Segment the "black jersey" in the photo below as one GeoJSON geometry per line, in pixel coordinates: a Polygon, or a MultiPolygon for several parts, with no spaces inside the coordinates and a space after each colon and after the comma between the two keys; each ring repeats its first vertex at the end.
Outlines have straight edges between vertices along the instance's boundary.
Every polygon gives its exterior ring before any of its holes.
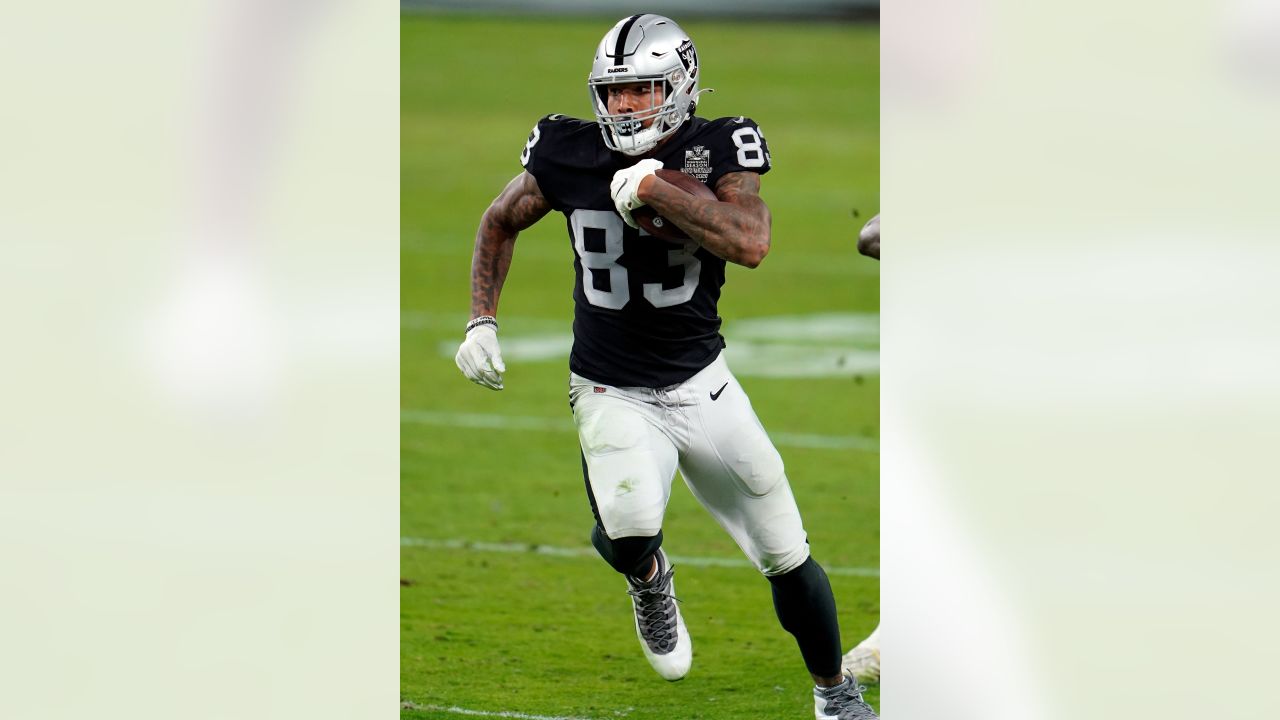
{"type": "MultiPolygon", "coordinates": [[[[626,225],[612,203],[609,185],[615,172],[639,160],[607,149],[597,123],[552,114],[537,123],[520,158],[553,208],[565,216],[575,260],[575,315],[570,370],[584,377],[618,387],[665,387],[683,382],[708,365],[724,346],[717,304],[725,276],[725,261],[704,249],[696,241],[668,242],[626,225]]],[[[653,155],[664,167],[690,173],[712,188],[724,174],[740,171],[764,173],[770,169],[770,154],[758,126],[745,117],[710,120],[693,117],[653,155]]]]}

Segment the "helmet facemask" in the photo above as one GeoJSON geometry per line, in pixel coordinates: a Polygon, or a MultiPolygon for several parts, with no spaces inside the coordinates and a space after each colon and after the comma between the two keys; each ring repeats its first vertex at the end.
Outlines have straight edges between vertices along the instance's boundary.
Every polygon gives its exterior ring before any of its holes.
{"type": "Polygon", "coordinates": [[[677,131],[692,109],[682,113],[675,95],[685,89],[680,85],[686,85],[684,71],[678,69],[670,72],[667,77],[657,78],[593,79],[589,81],[596,117],[602,128],[606,142],[610,149],[629,155],[639,155],[653,149],[657,144],[677,131]],[[610,114],[608,106],[608,96],[610,85],[631,84],[648,81],[650,88],[649,98],[655,98],[660,90],[664,101],[656,106],[633,113],[610,114]],[[653,119],[648,127],[643,127],[644,121],[653,119]]]}
{"type": "Polygon", "coordinates": [[[594,111],[607,147],[630,156],[642,155],[652,150],[661,142],[675,133],[694,112],[699,91],[697,54],[690,39],[673,21],[658,15],[642,15],[620,21],[602,40],[587,84],[594,111]],[[663,101],[653,107],[633,113],[609,113],[608,94],[611,85],[649,83],[650,98],[655,98],[660,89],[663,101]],[[652,119],[648,127],[642,125],[652,119]]]}

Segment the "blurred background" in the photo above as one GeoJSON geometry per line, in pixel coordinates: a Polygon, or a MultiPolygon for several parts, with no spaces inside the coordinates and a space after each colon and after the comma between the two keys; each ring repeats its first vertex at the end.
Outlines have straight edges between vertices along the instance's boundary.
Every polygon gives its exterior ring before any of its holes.
{"type": "MultiPolygon", "coordinates": [[[[852,20],[875,22],[879,14],[879,0],[797,0],[785,3],[769,2],[762,0],[710,0],[706,2],[692,2],[688,0],[659,0],[645,5],[643,11],[667,16],[677,20],[698,18],[740,20],[772,19],[777,20],[852,20]]],[[[489,16],[550,16],[586,18],[621,18],[642,10],[628,12],[626,4],[601,0],[535,0],[528,2],[513,0],[401,0],[400,7],[403,13],[469,14],[489,16]]]]}
{"type": "MultiPolygon", "coordinates": [[[[410,123],[431,101],[459,110],[459,98],[430,97],[439,74],[471,77],[469,63],[495,64],[482,37],[463,55],[448,40],[464,17],[427,18],[455,64],[408,71],[399,47],[429,59],[398,5],[339,0],[119,0],[110,4],[8,3],[0,11],[4,112],[0,112],[0,398],[0,716],[16,718],[364,718],[399,712],[406,683],[468,701],[443,663],[482,654],[472,635],[433,656],[428,625],[458,607],[404,600],[392,577],[429,581],[402,539],[500,538],[515,513],[536,514],[571,549],[584,511],[576,486],[557,500],[489,506],[491,527],[462,527],[457,506],[444,505],[438,531],[424,520],[426,464],[461,432],[416,430],[457,409],[475,397],[435,343],[457,343],[473,214],[511,173],[528,127],[545,112],[586,113],[581,82],[593,43],[627,6],[574,28],[562,47],[521,56],[559,81],[505,83],[529,108],[493,101],[492,147],[475,148],[481,180],[451,168],[440,221],[428,218],[424,159],[401,154],[433,131],[410,123]],[[438,400],[412,378],[440,376],[438,400]],[[434,249],[449,234],[457,256],[434,249]]],[[[837,447],[849,476],[847,529],[805,499],[821,557],[853,571],[871,566],[867,485],[878,457],[882,577],[839,575],[846,635],[856,636],[881,611],[890,670],[882,685],[882,710],[893,718],[1280,718],[1273,673],[1280,591],[1276,570],[1280,367],[1280,206],[1274,199],[1280,156],[1280,14],[1272,0],[1017,3],[994,0],[897,0],[880,8],[882,201],[889,244],[882,267],[852,257],[853,227],[874,201],[868,126],[842,95],[863,92],[817,58],[786,80],[840,88],[770,100],[736,75],[737,62],[767,77],[771,31],[746,52],[733,29],[774,25],[692,19],[715,88],[706,112],[748,113],[764,124],[778,167],[763,180],[769,202],[786,210],[787,238],[761,270],[730,277],[724,308],[742,344],[777,332],[747,324],[761,315],[816,311],[815,291],[795,281],[809,242],[833,277],[805,276],[834,312],[873,313],[868,283],[881,282],[878,455],[837,447]],[[796,118],[831,136],[833,163],[805,146],[796,118]],[[796,189],[798,168],[831,174],[796,189]]],[[[793,402],[766,388],[793,380],[744,377],[771,431],[795,433],[782,448],[800,486],[840,477],[812,444],[814,435],[859,435],[875,378],[863,372],[865,385],[822,379],[835,418],[789,415],[793,402]]],[[[569,433],[558,423],[562,361],[525,358],[498,406],[483,409],[472,433],[512,441],[513,430],[483,427],[497,411],[528,416],[526,435],[569,433]]],[[[564,237],[550,222],[518,250],[512,291],[557,333],[569,301],[563,261],[564,237]]],[[[765,661],[791,652],[742,568],[698,568],[700,598],[746,588],[724,606],[751,610],[741,658],[765,661]]],[[[806,51],[869,66],[871,30],[826,19],[802,23],[806,51]]],[[[490,446],[471,461],[509,468],[504,452],[561,483],[566,435],[538,455],[530,438],[490,446]]],[[[620,653],[603,666],[617,681],[643,671],[609,605],[591,628],[620,653]]],[[[447,551],[443,573],[480,575],[463,561],[506,563],[512,552],[447,551]]],[[[674,520],[686,544],[720,541],[695,507],[674,520]]],[[[766,708],[795,707],[790,666],[751,673],[783,678],[766,708]]],[[[613,583],[576,578],[563,594],[612,600],[613,583]]],[[[873,351],[848,324],[837,335],[849,355],[873,351]]],[[[704,618],[702,633],[722,652],[733,634],[704,618]]],[[[580,637],[577,628],[545,626],[516,636],[580,637]]],[[[518,680],[515,708],[545,679],[518,680]]]]}
{"type": "Polygon", "coordinates": [[[0,715],[7,718],[140,717],[359,717],[380,704],[390,709],[396,692],[396,623],[398,420],[398,14],[351,2],[125,0],[109,6],[6,7],[0,20],[6,111],[0,114],[5,158],[0,169],[0,313],[5,331],[0,429],[0,594],[7,598],[0,628],[0,715]]]}
{"type": "MultiPolygon", "coordinates": [[[[678,481],[664,526],[665,546],[680,568],[680,600],[698,651],[691,677],[673,686],[655,677],[637,646],[624,584],[588,544],[592,517],[583,487],[578,444],[567,405],[567,363],[572,321],[573,255],[562,216],[554,213],[520,236],[500,306],[506,389],[496,394],[465,381],[452,361],[469,315],[471,255],[480,215],[508,180],[522,171],[518,158],[534,122],[552,112],[593,119],[585,81],[599,39],[629,10],[611,3],[465,3],[404,4],[401,31],[401,439],[401,692],[404,717],[454,718],[462,714],[513,712],[543,717],[665,719],[793,716],[811,712],[811,684],[792,638],[776,624],[768,582],[748,566],[737,547],[678,481]],[[500,677],[501,696],[476,677],[500,677]]],[[[747,115],[761,125],[774,159],[761,190],[773,213],[773,250],[759,271],[730,266],[720,306],[730,361],[784,457],[816,557],[832,574],[847,650],[876,626],[879,614],[879,304],[878,265],[855,251],[856,232],[879,205],[879,42],[874,3],[799,3],[784,10],[760,4],[670,3],[644,11],[667,12],[695,39],[703,65],[703,117],[747,115]]]]}

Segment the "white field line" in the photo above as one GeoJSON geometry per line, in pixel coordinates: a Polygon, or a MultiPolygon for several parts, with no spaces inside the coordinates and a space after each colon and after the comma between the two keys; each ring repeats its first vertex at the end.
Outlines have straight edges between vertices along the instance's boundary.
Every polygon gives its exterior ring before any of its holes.
{"type": "MultiPolygon", "coordinates": [[[[725,323],[726,359],[737,375],[744,377],[788,378],[847,378],[880,374],[880,315],[875,313],[832,312],[828,313],[770,316],[738,319],[725,323]]],[[[522,363],[563,362],[569,355],[574,339],[566,321],[516,317],[504,320],[507,330],[502,343],[503,353],[508,362],[522,363]]],[[[402,327],[407,329],[432,328],[448,317],[455,318],[444,324],[450,327],[459,327],[465,322],[456,315],[403,311],[401,317],[402,327]]],[[[453,358],[457,349],[457,339],[438,342],[438,352],[442,358],[453,358]]]]}
{"type": "MultiPolygon", "coordinates": [[[[742,340],[730,334],[724,357],[738,377],[793,378],[847,378],[862,375],[878,375],[880,370],[880,351],[874,344],[869,347],[841,344],[840,338],[828,338],[826,343],[796,340],[772,341],[742,340]]],[[[508,362],[527,363],[562,362],[569,356],[573,341],[572,334],[556,332],[534,335],[511,335],[502,341],[503,356],[508,362]]],[[[441,358],[453,358],[457,351],[457,340],[442,340],[436,347],[441,358]]]]}
{"type": "MultiPolygon", "coordinates": [[[[518,430],[557,432],[575,432],[575,426],[570,418],[555,418],[493,414],[443,412],[411,409],[401,411],[401,422],[406,423],[481,429],[518,430]]],[[[879,451],[878,439],[854,435],[831,435],[796,433],[770,433],[771,440],[778,446],[818,449],[852,450],[875,453],[879,451]]]]}
{"type": "Polygon", "coordinates": [[[454,706],[422,705],[407,701],[401,701],[401,710],[435,711],[468,716],[502,718],[511,718],[521,720],[594,720],[589,718],[566,716],[550,716],[529,714],[507,711],[484,711],[467,709],[454,706]]]}
{"type": "MultiPolygon", "coordinates": [[[[466,550],[480,552],[515,553],[531,553],[540,555],[573,558],[596,558],[599,554],[590,547],[569,548],[521,543],[497,543],[456,539],[437,539],[402,537],[400,542],[402,547],[418,547],[443,550],[466,550]]],[[[750,562],[742,558],[725,558],[673,555],[668,558],[674,563],[698,567],[714,567],[748,569],[756,569],[750,562]]],[[[830,575],[869,577],[879,577],[879,570],[875,568],[824,566],[824,570],[830,575]]]]}

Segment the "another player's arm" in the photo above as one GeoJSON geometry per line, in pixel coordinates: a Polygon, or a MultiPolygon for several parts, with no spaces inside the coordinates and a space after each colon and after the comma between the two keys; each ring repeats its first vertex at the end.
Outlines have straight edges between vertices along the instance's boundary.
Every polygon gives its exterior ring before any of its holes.
{"type": "Polygon", "coordinates": [[[498,300],[511,263],[516,238],[519,232],[531,226],[551,211],[550,204],[540,190],[534,177],[527,172],[522,172],[509,183],[483,214],[477,233],[473,255],[471,275],[472,296],[471,317],[496,316],[498,300]]]}
{"type": "Polygon", "coordinates": [[[660,179],[655,175],[645,178],[638,187],[637,196],[663,216],[673,221],[691,237],[712,253],[728,261],[751,268],[757,267],[768,253],[771,241],[771,213],[759,194],[760,176],[752,171],[730,172],[721,177],[714,188],[718,201],[696,197],[660,179]]]}
{"type": "Polygon", "coordinates": [[[857,246],[860,253],[878,260],[880,259],[880,215],[878,214],[866,223],[866,225],[860,230],[857,246]]]}

